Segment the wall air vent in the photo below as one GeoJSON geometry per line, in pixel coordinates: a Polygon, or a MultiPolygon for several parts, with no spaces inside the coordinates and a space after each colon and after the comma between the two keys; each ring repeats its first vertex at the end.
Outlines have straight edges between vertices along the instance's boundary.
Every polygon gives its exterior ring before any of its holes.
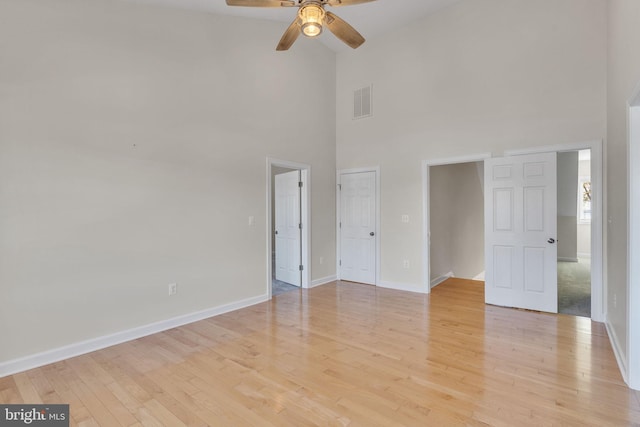
{"type": "Polygon", "coordinates": [[[353,119],[359,119],[373,116],[372,115],[372,85],[364,87],[354,91],[354,98],[353,119]]]}

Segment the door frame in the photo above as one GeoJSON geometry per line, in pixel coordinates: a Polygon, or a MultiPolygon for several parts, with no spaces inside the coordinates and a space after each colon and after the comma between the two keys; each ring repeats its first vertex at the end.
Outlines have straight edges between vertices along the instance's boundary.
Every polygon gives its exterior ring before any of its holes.
{"type": "Polygon", "coordinates": [[[303,268],[302,274],[301,287],[307,289],[310,287],[311,279],[311,263],[309,262],[311,251],[310,244],[311,222],[310,214],[311,176],[311,166],[307,164],[278,159],[267,157],[266,172],[267,180],[266,197],[267,223],[266,250],[267,278],[266,282],[268,298],[272,299],[272,276],[273,272],[272,261],[273,234],[274,232],[272,222],[272,200],[274,189],[272,183],[272,170],[274,166],[301,171],[301,181],[303,184],[301,191],[301,214],[300,216],[302,224],[301,243],[301,264],[303,268]]]}
{"type": "Polygon", "coordinates": [[[337,280],[341,280],[341,270],[340,266],[341,254],[341,230],[340,226],[341,206],[341,194],[339,188],[341,181],[341,175],[348,174],[371,172],[375,173],[376,190],[375,192],[376,202],[375,213],[376,217],[375,224],[376,241],[375,250],[375,278],[374,282],[375,286],[379,286],[380,276],[380,262],[381,258],[380,253],[380,215],[381,209],[380,192],[380,166],[345,169],[337,170],[336,175],[336,272],[337,280]]]}
{"type": "Polygon", "coordinates": [[[603,226],[604,222],[603,209],[604,204],[603,181],[603,145],[601,140],[582,142],[508,150],[504,151],[504,156],[510,156],[551,152],[557,152],[577,151],[587,149],[591,149],[591,185],[593,190],[591,230],[591,320],[602,323],[606,318],[606,284],[604,276],[603,226]]]}
{"type": "Polygon", "coordinates": [[[446,158],[423,160],[422,165],[423,209],[423,293],[431,293],[430,264],[430,237],[431,233],[430,220],[431,222],[430,213],[430,168],[433,166],[443,166],[483,161],[492,157],[490,153],[480,153],[466,156],[462,156],[446,158]]]}
{"type": "Polygon", "coordinates": [[[640,267],[634,264],[634,260],[640,259],[640,225],[636,222],[640,216],[640,86],[638,86],[627,105],[628,149],[628,213],[627,217],[628,225],[627,276],[627,365],[620,364],[620,355],[616,354],[629,387],[636,390],[640,390],[640,294],[640,267]]]}

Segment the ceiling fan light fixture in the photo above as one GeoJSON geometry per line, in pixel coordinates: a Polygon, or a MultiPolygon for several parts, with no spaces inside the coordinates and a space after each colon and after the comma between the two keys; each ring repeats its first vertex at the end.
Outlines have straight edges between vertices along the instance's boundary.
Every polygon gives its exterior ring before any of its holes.
{"type": "Polygon", "coordinates": [[[301,20],[301,30],[304,35],[308,37],[314,37],[319,36],[322,32],[323,27],[322,24],[325,17],[325,11],[319,4],[309,4],[300,8],[299,12],[299,16],[301,20]]]}

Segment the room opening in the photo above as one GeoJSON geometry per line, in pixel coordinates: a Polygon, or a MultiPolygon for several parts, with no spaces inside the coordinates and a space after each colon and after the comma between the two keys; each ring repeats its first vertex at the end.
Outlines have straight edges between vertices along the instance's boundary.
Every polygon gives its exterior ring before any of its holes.
{"type": "Polygon", "coordinates": [[[430,284],[432,288],[446,282],[448,278],[453,277],[484,281],[484,162],[472,162],[429,166],[429,183],[430,275],[430,284]]]}
{"type": "Polygon", "coordinates": [[[591,149],[558,152],[557,162],[558,192],[557,216],[558,236],[558,261],[557,265],[558,285],[558,313],[591,318],[591,221],[592,217],[591,162],[591,149]]]}

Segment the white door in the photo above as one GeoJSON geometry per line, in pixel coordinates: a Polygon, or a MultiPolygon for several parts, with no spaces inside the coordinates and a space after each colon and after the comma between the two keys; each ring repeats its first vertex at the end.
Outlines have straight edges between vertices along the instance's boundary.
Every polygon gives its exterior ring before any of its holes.
{"type": "Polygon", "coordinates": [[[275,176],[275,242],[276,260],[275,265],[276,279],[297,286],[301,286],[301,231],[300,208],[300,171],[293,171],[275,176]]]}
{"type": "Polygon", "coordinates": [[[485,256],[486,260],[485,301],[490,304],[557,313],[557,214],[556,153],[537,154],[489,159],[485,160],[485,256]]]}
{"type": "Polygon", "coordinates": [[[344,280],[370,284],[376,283],[376,216],[376,172],[371,172],[341,174],[340,180],[340,278],[344,280]]]}

